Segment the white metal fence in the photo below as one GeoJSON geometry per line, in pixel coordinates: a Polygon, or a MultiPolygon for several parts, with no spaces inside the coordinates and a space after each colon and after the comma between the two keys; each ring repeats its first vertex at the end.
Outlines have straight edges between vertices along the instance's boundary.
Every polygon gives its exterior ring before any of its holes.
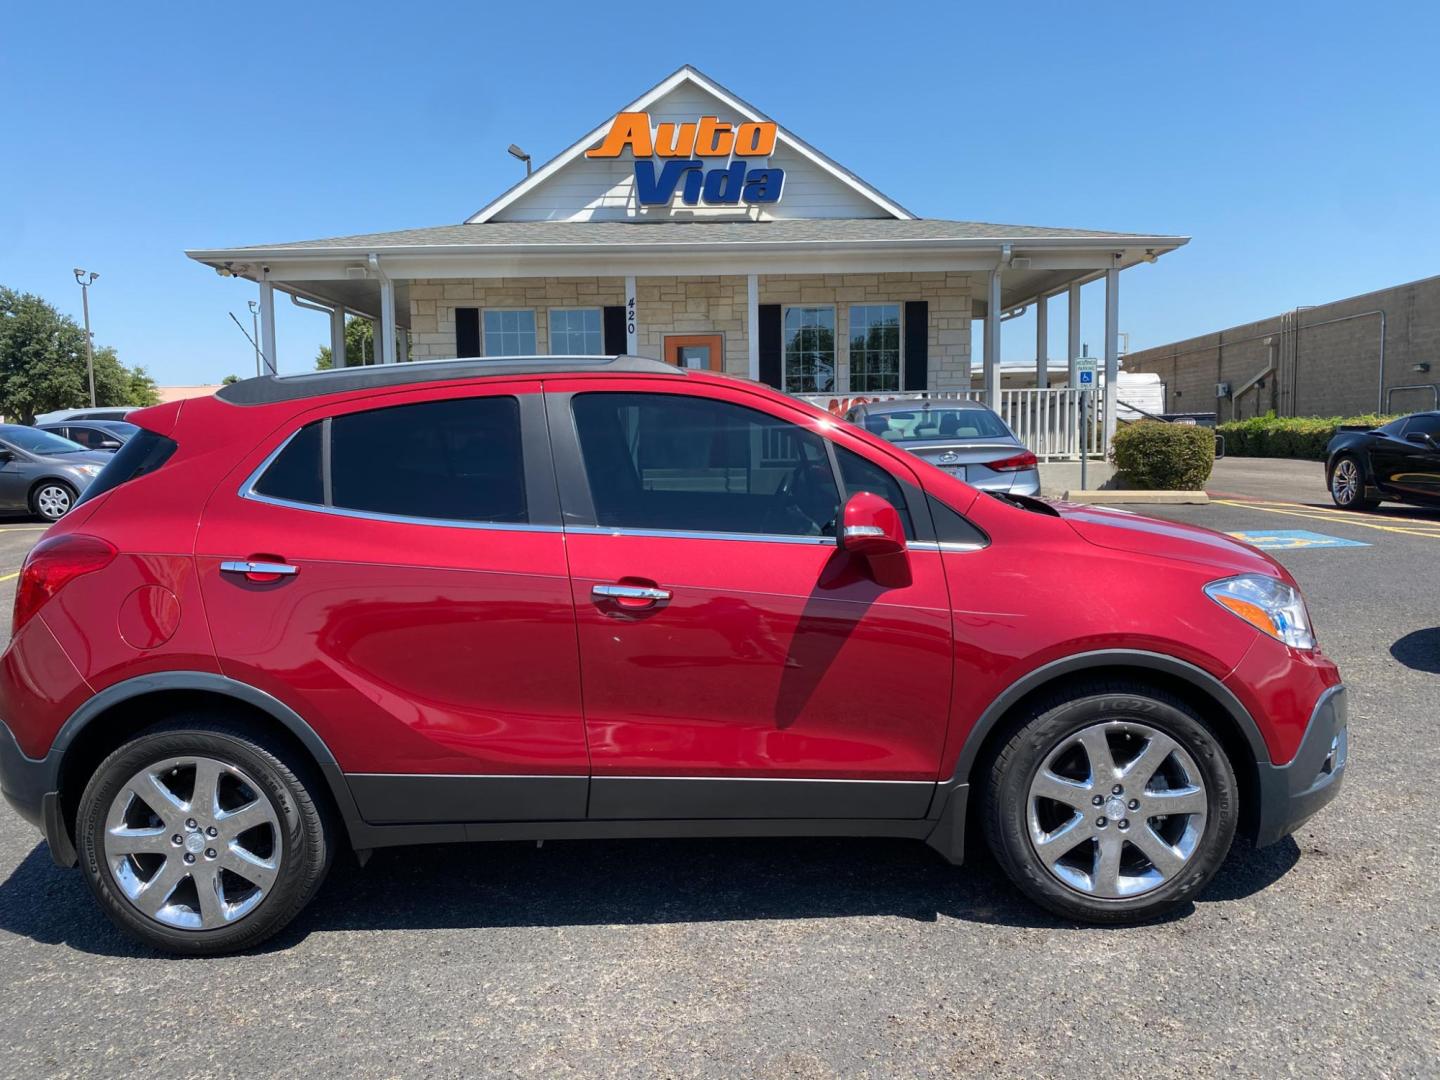
{"type": "MultiPolygon", "coordinates": [[[[1088,424],[1081,420],[1081,390],[1069,388],[1020,388],[1001,390],[997,411],[1019,440],[1042,461],[1079,460],[1083,449],[1091,458],[1104,458],[1100,395],[1090,392],[1088,424]]],[[[944,392],[873,393],[861,395],[798,395],[801,399],[842,417],[852,406],[870,401],[907,400],[984,400],[983,390],[944,392]]]]}

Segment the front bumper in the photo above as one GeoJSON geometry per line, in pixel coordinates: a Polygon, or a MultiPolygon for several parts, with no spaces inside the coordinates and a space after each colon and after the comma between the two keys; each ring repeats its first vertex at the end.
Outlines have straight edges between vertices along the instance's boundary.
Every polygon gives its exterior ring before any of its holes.
{"type": "Polygon", "coordinates": [[[53,753],[39,760],[27,757],[20,748],[7,724],[0,720],[0,791],[5,801],[24,819],[43,833],[49,845],[52,858],[58,866],[74,866],[76,859],[74,846],[64,821],[58,792],[59,782],[59,754],[53,753]]]}
{"type": "Polygon", "coordinates": [[[1346,690],[1342,684],[1327,689],[1315,705],[1298,751],[1288,765],[1278,766],[1263,762],[1259,767],[1259,813],[1255,841],[1257,847],[1272,844],[1293,832],[1336,797],[1339,792],[1348,758],[1348,712],[1346,690]]]}

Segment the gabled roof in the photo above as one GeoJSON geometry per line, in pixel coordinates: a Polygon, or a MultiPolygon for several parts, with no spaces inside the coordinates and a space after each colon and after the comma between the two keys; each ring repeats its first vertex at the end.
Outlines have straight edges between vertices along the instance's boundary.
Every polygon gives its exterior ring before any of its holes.
{"type": "MultiPolygon", "coordinates": [[[[716,98],[747,120],[763,122],[774,120],[689,64],[685,65],[617,112],[647,112],[654,103],[685,83],[694,85],[716,98]]],[[[467,219],[466,224],[488,223],[497,214],[578,159],[602,138],[611,123],[608,117],[604,122],[467,219]]],[[[801,155],[892,217],[904,220],[914,219],[915,215],[844,167],[795,135],[778,123],[777,140],[801,155]]]]}

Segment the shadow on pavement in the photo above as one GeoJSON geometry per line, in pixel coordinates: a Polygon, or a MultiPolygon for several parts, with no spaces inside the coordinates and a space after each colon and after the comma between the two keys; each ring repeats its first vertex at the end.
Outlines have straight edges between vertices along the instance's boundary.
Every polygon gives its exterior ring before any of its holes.
{"type": "Polygon", "coordinates": [[[1412,632],[1397,640],[1390,648],[1391,655],[1402,664],[1411,669],[1432,674],[1440,674],[1440,627],[1432,627],[1412,632]]]}
{"type": "MultiPolygon", "coordinates": [[[[979,923],[1064,930],[1075,928],[1024,901],[983,851],[964,867],[950,867],[918,842],[868,840],[746,840],[561,842],[476,844],[379,850],[364,870],[347,854],[340,855],[322,892],[298,920],[260,950],[285,950],[315,931],[543,927],[888,916],[927,922],[950,918],[979,923]]],[[[0,887],[0,930],[86,952],[111,955],[154,955],[116,931],[96,906],[79,872],[56,869],[40,843],[0,887]]],[[[1298,862],[1299,848],[1290,839],[1260,852],[1239,843],[1200,902],[1240,899],[1268,887],[1298,862]]],[[[1183,918],[1193,909],[1186,907],[1170,918],[1183,918]]]]}

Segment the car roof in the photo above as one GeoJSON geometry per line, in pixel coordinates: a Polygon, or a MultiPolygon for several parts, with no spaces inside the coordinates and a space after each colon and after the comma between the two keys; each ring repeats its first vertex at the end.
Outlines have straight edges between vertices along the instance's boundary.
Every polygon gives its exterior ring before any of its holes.
{"type": "Polygon", "coordinates": [[[970,399],[954,398],[923,398],[921,399],[897,399],[867,402],[859,406],[869,413],[883,413],[922,410],[933,408],[941,408],[962,410],[991,411],[987,405],[982,402],[970,399]]]}
{"type": "Polygon", "coordinates": [[[361,390],[472,378],[603,373],[685,375],[685,370],[661,361],[630,355],[609,356],[542,356],[433,360],[337,369],[291,375],[269,375],[238,381],[216,391],[216,398],[234,405],[262,405],[361,390]]]}

